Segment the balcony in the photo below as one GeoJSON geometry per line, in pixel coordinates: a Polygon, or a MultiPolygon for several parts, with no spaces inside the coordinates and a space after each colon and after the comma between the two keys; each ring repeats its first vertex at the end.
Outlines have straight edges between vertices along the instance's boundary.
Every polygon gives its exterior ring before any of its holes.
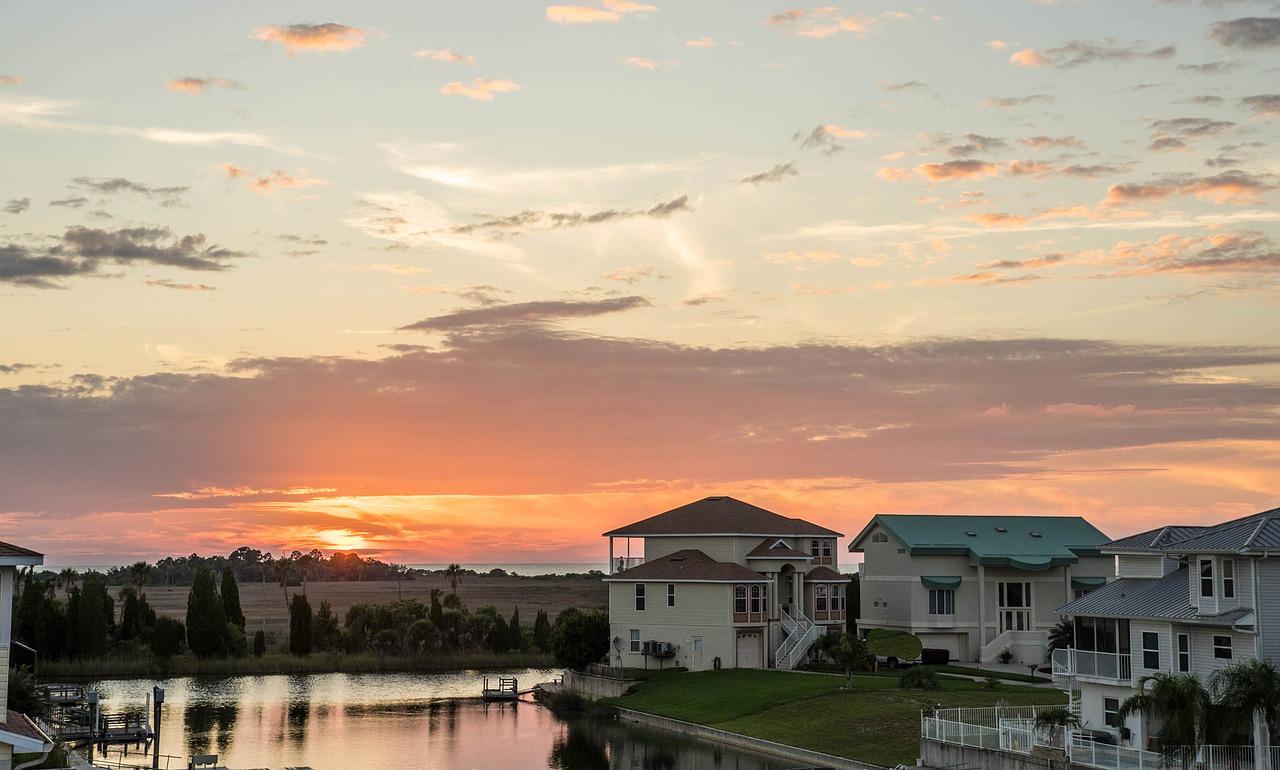
{"type": "Polygon", "coordinates": [[[1088,651],[1071,648],[1053,650],[1052,659],[1052,673],[1055,680],[1071,678],[1083,678],[1106,683],[1132,683],[1131,654],[1088,651]]]}
{"type": "Polygon", "coordinates": [[[615,557],[609,565],[609,574],[614,574],[643,564],[645,560],[643,557],[615,557]]]}

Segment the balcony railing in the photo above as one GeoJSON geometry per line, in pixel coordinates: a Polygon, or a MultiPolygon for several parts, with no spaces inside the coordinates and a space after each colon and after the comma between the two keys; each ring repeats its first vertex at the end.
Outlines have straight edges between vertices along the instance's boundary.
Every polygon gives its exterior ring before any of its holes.
{"type": "Polygon", "coordinates": [[[1071,648],[1061,648],[1053,651],[1052,660],[1052,672],[1054,677],[1083,677],[1114,682],[1132,682],[1131,654],[1088,651],[1071,648]]]}
{"type": "Polygon", "coordinates": [[[615,557],[609,566],[609,574],[614,574],[643,564],[645,560],[644,557],[615,557]]]}

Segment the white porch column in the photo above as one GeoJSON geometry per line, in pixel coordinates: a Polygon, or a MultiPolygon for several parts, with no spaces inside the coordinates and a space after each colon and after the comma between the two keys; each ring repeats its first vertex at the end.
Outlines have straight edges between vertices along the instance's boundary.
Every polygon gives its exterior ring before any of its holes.
{"type": "Polygon", "coordinates": [[[981,654],[986,642],[985,634],[986,622],[985,575],[985,569],[983,565],[977,565],[979,595],[978,600],[978,648],[974,656],[974,660],[981,661],[981,654]]]}

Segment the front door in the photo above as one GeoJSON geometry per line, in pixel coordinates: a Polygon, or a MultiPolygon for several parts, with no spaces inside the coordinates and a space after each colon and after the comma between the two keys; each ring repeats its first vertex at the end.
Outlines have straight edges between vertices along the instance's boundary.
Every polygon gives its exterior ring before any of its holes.
{"type": "Polygon", "coordinates": [[[702,637],[692,637],[692,650],[690,668],[695,671],[704,669],[703,654],[703,641],[702,637]]]}
{"type": "Polygon", "coordinates": [[[1000,582],[999,587],[999,632],[1031,630],[1031,582],[1000,582]]]}

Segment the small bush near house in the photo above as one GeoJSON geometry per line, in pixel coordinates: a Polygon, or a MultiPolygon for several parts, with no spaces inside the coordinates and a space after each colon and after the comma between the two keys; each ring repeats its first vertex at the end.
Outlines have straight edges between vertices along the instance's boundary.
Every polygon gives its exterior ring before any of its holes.
{"type": "Polygon", "coordinates": [[[1003,664],[1009,664],[1013,658],[1013,654],[1011,650],[1006,648],[1000,652],[998,656],[999,662],[1003,664]]]}
{"type": "Polygon", "coordinates": [[[944,665],[948,663],[950,659],[949,651],[945,649],[935,648],[923,648],[921,653],[922,663],[928,665],[944,665]]]}
{"type": "Polygon", "coordinates": [[[993,690],[997,688],[1001,681],[998,677],[992,676],[987,676],[983,680],[987,689],[993,690]]]}
{"type": "Polygon", "coordinates": [[[938,690],[941,686],[937,673],[931,669],[921,668],[911,668],[899,678],[899,686],[905,689],[938,690]]]}

